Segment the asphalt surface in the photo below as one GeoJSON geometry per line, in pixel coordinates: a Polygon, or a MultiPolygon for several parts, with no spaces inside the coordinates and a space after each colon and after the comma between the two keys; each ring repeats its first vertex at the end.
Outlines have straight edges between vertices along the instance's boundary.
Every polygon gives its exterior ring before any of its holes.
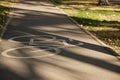
{"type": "Polygon", "coordinates": [[[120,62],[118,58],[118,55],[113,53],[109,51],[95,39],[92,37],[68,18],[61,10],[57,8],[47,0],[19,0],[21,1],[15,3],[12,18],[7,27],[7,31],[5,33],[3,37],[3,41],[0,44],[0,80],[120,80],[120,62]]]}

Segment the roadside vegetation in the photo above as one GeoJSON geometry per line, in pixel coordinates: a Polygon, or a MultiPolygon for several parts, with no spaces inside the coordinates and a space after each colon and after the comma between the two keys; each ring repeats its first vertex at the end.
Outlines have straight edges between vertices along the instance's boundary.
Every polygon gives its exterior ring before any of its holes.
{"type": "MultiPolygon", "coordinates": [[[[120,54],[120,16],[119,18],[120,14],[120,5],[117,3],[110,3],[110,5],[108,6],[99,6],[98,4],[98,0],[62,0],[59,4],[57,3],[56,2],[57,6],[58,6],[64,10],[69,16],[75,20],[81,25],[83,25],[83,28],[87,29],[89,31],[94,35],[98,37],[100,39],[105,43],[110,46],[120,54]]],[[[56,0],[51,0],[55,2],[56,1],[58,0],[56,0]]]]}
{"type": "Polygon", "coordinates": [[[10,6],[9,8],[10,4],[9,0],[0,0],[0,32],[2,30],[4,25],[5,25],[8,15],[8,14],[10,10],[10,6]]]}

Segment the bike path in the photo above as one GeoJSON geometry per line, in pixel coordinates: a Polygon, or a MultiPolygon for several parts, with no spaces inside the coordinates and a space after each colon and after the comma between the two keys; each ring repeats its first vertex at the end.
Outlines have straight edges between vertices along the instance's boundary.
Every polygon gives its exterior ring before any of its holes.
{"type": "Polygon", "coordinates": [[[105,46],[101,45],[97,40],[92,37],[68,18],[62,11],[57,8],[47,0],[19,0],[14,6],[14,10],[12,16],[12,18],[7,27],[7,30],[4,35],[3,40],[0,44],[0,80],[120,80],[120,62],[117,58],[118,55],[114,54],[113,54],[104,48],[105,46]]]}

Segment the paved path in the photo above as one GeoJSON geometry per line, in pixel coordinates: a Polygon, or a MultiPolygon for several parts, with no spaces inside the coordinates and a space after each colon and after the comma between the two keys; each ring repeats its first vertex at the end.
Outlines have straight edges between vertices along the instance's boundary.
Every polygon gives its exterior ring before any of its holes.
{"type": "Polygon", "coordinates": [[[104,47],[83,30],[80,28],[74,23],[64,14],[57,8],[46,0],[21,0],[15,4],[13,17],[7,27],[8,29],[3,37],[4,39],[0,44],[0,80],[120,80],[120,62],[117,58],[117,54],[112,54],[112,52],[107,51],[104,47]]]}

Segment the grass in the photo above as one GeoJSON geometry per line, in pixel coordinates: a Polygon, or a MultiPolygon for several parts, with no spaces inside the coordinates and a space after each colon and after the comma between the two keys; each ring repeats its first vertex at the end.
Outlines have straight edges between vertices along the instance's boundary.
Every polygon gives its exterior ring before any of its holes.
{"type": "Polygon", "coordinates": [[[0,32],[3,28],[3,27],[5,24],[7,20],[7,17],[9,16],[7,16],[10,10],[9,5],[10,7],[10,2],[7,0],[0,0],[0,32]]]}
{"type": "Polygon", "coordinates": [[[120,54],[120,16],[119,18],[120,14],[120,8],[119,10],[120,5],[114,4],[110,4],[110,6],[98,6],[97,4],[97,0],[85,0],[87,1],[83,0],[62,0],[62,4],[57,5],[64,10],[68,15],[74,19],[81,25],[83,25],[83,27],[89,31],[100,39],[105,43],[110,46],[120,54]]]}

